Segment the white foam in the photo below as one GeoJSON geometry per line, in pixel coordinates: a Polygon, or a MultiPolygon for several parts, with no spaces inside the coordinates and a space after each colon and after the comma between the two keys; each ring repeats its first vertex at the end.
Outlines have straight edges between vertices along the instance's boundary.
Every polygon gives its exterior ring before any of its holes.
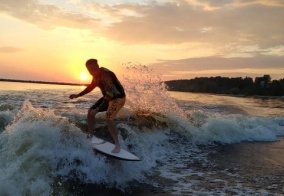
{"type": "Polygon", "coordinates": [[[141,162],[134,163],[132,162],[110,161],[100,154],[94,155],[91,143],[81,131],[66,118],[54,114],[52,110],[46,110],[34,108],[29,101],[25,101],[22,108],[15,117],[13,122],[1,133],[0,138],[1,153],[0,154],[0,195],[20,195],[25,193],[35,195],[50,195],[53,191],[53,182],[56,177],[60,176],[67,179],[76,178],[85,183],[104,183],[119,187],[126,187],[127,183],[133,180],[143,181],[146,177],[146,174],[151,174],[151,169],[157,165],[156,161],[164,158],[168,152],[167,141],[167,131],[141,132],[139,130],[122,123],[117,126],[126,130],[128,136],[125,140],[120,136],[121,143],[123,148],[128,149],[128,145],[133,147],[129,150],[143,159],[141,162]]]}
{"type": "Polygon", "coordinates": [[[245,141],[278,141],[279,137],[284,135],[284,129],[283,125],[284,121],[284,118],[280,117],[258,117],[239,115],[227,115],[225,116],[209,117],[205,123],[199,128],[199,132],[195,132],[193,136],[193,140],[198,143],[208,144],[210,143],[217,142],[229,144],[234,143],[245,141]]]}

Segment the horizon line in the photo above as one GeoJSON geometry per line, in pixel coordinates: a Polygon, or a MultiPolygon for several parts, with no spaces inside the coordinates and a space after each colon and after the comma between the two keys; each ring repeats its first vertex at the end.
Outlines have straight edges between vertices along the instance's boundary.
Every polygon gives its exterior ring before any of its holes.
{"type": "Polygon", "coordinates": [[[79,86],[86,86],[87,84],[71,83],[64,82],[46,81],[29,80],[25,80],[13,79],[0,78],[0,82],[14,82],[29,83],[47,84],[58,85],[64,85],[79,86]]]}

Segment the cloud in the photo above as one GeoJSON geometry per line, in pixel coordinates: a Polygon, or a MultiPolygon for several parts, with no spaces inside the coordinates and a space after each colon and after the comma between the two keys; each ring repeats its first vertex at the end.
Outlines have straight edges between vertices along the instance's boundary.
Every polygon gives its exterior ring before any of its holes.
{"type": "MultiPolygon", "coordinates": [[[[267,47],[277,44],[284,44],[284,26],[282,25],[284,16],[283,7],[279,6],[268,6],[261,4],[250,4],[246,6],[230,6],[214,10],[205,10],[201,7],[196,7],[181,0],[179,4],[173,3],[156,4],[147,6],[137,5],[131,9],[140,14],[144,17],[137,18],[135,17],[125,16],[121,21],[113,23],[106,31],[107,36],[117,40],[134,43],[160,43],[164,44],[169,43],[199,42],[222,43],[257,44],[263,47],[267,47]]],[[[219,2],[213,5],[220,5],[219,2]]],[[[113,9],[120,9],[114,6],[113,9]]]]}
{"type": "MultiPolygon", "coordinates": [[[[144,1],[148,3],[121,3],[103,4],[91,2],[85,3],[79,0],[68,0],[67,3],[73,2],[73,10],[63,6],[43,4],[35,0],[0,0],[0,11],[19,19],[36,25],[45,29],[51,29],[57,27],[66,27],[78,29],[87,29],[94,34],[99,35],[115,41],[130,45],[135,44],[158,44],[168,46],[191,43],[211,45],[216,50],[216,54],[221,53],[229,49],[229,53],[237,53],[240,48],[254,45],[259,49],[265,50],[284,45],[284,27],[283,23],[284,13],[284,2],[281,0],[174,0],[165,0],[157,2],[153,1],[144,1]]],[[[251,55],[251,51],[245,53],[251,55]]],[[[267,54],[274,54],[268,51],[267,54]]]]}
{"type": "Polygon", "coordinates": [[[4,46],[1,47],[0,45],[0,53],[15,53],[21,51],[22,49],[14,47],[4,46]]]}
{"type": "Polygon", "coordinates": [[[68,0],[69,3],[77,5],[76,4],[82,3],[81,2],[81,0],[68,0]]]}
{"type": "Polygon", "coordinates": [[[212,10],[226,8],[226,9],[232,7],[239,7],[251,5],[256,5],[275,6],[284,6],[284,2],[281,0],[238,0],[184,0],[190,4],[194,5],[201,8],[205,10],[212,10]]]}
{"type": "Polygon", "coordinates": [[[34,24],[40,27],[45,29],[49,29],[54,28],[60,26],[75,28],[89,28],[99,21],[101,20],[95,18],[91,18],[85,15],[67,10],[53,5],[44,4],[39,2],[35,0],[17,0],[13,1],[7,0],[0,0],[0,12],[3,12],[18,19],[34,24]]]}
{"type": "Polygon", "coordinates": [[[281,68],[284,69],[284,56],[278,56],[278,57],[263,55],[258,56],[249,58],[226,58],[214,56],[212,57],[192,58],[176,60],[159,60],[161,61],[152,65],[155,66],[166,66],[170,70],[183,71],[190,70],[194,71],[207,70],[216,70],[214,69],[220,70],[249,69],[265,69],[269,68],[273,69],[277,69],[281,68]]]}
{"type": "Polygon", "coordinates": [[[276,57],[264,55],[259,55],[259,56],[248,58],[225,58],[216,56],[199,58],[192,58],[176,60],[160,60],[160,62],[151,65],[155,71],[166,70],[165,75],[171,75],[172,78],[188,78],[200,76],[218,76],[216,75],[240,77],[245,75],[248,76],[252,76],[268,74],[274,75],[274,77],[283,77],[284,71],[284,56],[278,56],[276,57]]]}

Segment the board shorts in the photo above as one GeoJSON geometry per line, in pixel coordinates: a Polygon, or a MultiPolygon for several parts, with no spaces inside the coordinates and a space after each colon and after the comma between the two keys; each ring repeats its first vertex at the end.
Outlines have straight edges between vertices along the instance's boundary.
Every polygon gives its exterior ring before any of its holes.
{"type": "MultiPolygon", "coordinates": [[[[124,98],[116,98],[108,102],[103,108],[99,110],[99,112],[103,112],[106,111],[106,119],[109,120],[113,120],[119,111],[124,105],[126,101],[126,97],[122,97],[124,98]]],[[[96,109],[103,101],[103,97],[99,99],[90,109],[96,109]]]]}

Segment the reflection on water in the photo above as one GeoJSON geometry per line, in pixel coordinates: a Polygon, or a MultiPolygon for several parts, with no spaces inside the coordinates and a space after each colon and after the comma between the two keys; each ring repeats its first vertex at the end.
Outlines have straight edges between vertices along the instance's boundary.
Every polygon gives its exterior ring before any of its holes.
{"type": "Polygon", "coordinates": [[[203,94],[198,93],[178,92],[169,92],[171,96],[177,100],[182,101],[190,102],[190,103],[198,105],[200,103],[205,104],[209,106],[216,106],[217,105],[221,107],[230,106],[238,107],[241,112],[240,113],[252,115],[257,116],[283,116],[284,100],[283,98],[279,98],[257,97],[236,97],[223,95],[203,94]]]}
{"type": "MultiPolygon", "coordinates": [[[[198,93],[180,92],[168,92],[170,96],[185,105],[189,105],[188,110],[199,110],[200,103],[202,103],[202,109],[206,108],[211,111],[214,110],[217,112],[230,108],[230,113],[234,113],[247,114],[257,116],[283,116],[284,98],[253,97],[235,97],[223,95],[205,94],[198,93]]],[[[73,93],[77,93],[83,90],[86,87],[80,86],[57,85],[41,84],[28,83],[8,82],[0,82],[0,93],[7,96],[17,92],[26,91],[31,92],[21,99],[22,101],[28,99],[35,100],[32,95],[33,90],[42,90],[43,93],[41,98],[42,100],[50,98],[62,101],[68,101],[69,94],[73,93]]],[[[98,93],[100,89],[96,89],[93,93],[98,93]]],[[[46,100],[43,102],[46,104],[49,102],[46,100]]],[[[13,96],[9,96],[9,99],[13,98],[13,96]]],[[[16,96],[18,100],[20,96],[16,96]]]]}
{"type": "Polygon", "coordinates": [[[30,83],[12,82],[0,82],[0,91],[21,91],[32,90],[49,89],[49,90],[56,89],[58,90],[63,89],[77,89],[81,87],[79,86],[59,85],[42,84],[34,83],[30,83]]]}

